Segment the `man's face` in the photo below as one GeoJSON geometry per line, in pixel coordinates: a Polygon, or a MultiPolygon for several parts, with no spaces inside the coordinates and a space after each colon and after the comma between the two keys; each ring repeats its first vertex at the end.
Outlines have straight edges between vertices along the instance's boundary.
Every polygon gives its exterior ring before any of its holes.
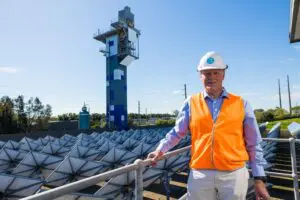
{"type": "Polygon", "coordinates": [[[200,72],[200,76],[203,84],[207,92],[212,92],[216,91],[222,88],[222,84],[224,79],[225,74],[225,70],[221,69],[214,69],[210,70],[204,70],[200,72]]]}

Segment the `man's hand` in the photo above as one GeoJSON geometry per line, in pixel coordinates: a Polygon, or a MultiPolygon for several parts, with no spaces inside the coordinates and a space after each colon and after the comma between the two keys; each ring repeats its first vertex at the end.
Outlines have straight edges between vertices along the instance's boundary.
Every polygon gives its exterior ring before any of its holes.
{"type": "Polygon", "coordinates": [[[150,153],[149,153],[147,157],[147,159],[149,159],[153,162],[151,163],[153,167],[154,166],[155,166],[157,161],[164,155],[164,153],[160,151],[154,151],[150,153]]]}
{"type": "Polygon", "coordinates": [[[269,200],[270,198],[270,196],[266,188],[265,183],[261,180],[255,180],[255,186],[256,200],[269,200]]]}

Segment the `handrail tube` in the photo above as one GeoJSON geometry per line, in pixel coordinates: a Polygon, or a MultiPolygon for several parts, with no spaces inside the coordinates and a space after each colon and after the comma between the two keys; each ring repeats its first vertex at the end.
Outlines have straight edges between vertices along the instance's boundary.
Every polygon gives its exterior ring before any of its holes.
{"type": "Polygon", "coordinates": [[[42,200],[40,199],[47,200],[51,200],[64,195],[75,192],[79,190],[83,189],[96,184],[100,182],[101,181],[114,177],[127,172],[130,171],[137,169],[138,166],[135,162],[134,164],[130,164],[116,169],[112,170],[93,176],[74,182],[46,191],[24,198],[21,199],[24,200],[42,200]]]}
{"type": "Polygon", "coordinates": [[[294,189],[294,196],[296,200],[299,200],[298,181],[297,167],[296,160],[295,141],[295,139],[293,138],[291,138],[289,139],[290,143],[290,147],[291,159],[292,169],[292,173],[294,189]]]}
{"type": "Polygon", "coordinates": [[[286,142],[289,142],[289,139],[275,138],[262,138],[262,140],[266,141],[279,142],[284,142],[282,143],[286,142]]]}
{"type": "Polygon", "coordinates": [[[293,177],[292,174],[282,173],[277,172],[265,171],[265,174],[270,175],[276,176],[287,177],[293,177]]]}
{"type": "Polygon", "coordinates": [[[143,161],[139,159],[135,161],[135,165],[136,163],[138,167],[135,172],[135,200],[143,200],[143,172],[144,166],[142,164],[143,161]]]}
{"type": "MultiPolygon", "coordinates": [[[[41,199],[46,200],[50,199],[49,200],[77,191],[96,184],[108,178],[111,178],[130,171],[136,170],[140,167],[144,167],[149,165],[151,164],[151,160],[147,159],[149,160],[140,160],[140,163],[137,164],[137,162],[109,171],[90,177],[71,183],[40,193],[24,198],[21,199],[24,200],[39,200],[41,199]]],[[[188,146],[171,152],[165,153],[159,160],[167,159],[168,158],[189,150],[190,146],[188,146]]],[[[141,182],[139,178],[139,183],[141,182]]]]}

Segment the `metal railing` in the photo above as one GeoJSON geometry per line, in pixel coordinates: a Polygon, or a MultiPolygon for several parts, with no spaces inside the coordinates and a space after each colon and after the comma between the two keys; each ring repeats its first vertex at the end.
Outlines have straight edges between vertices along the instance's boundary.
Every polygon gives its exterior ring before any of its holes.
{"type": "MultiPolygon", "coordinates": [[[[135,196],[135,200],[143,200],[143,169],[147,166],[151,165],[151,160],[143,160],[137,159],[134,163],[112,170],[90,177],[71,183],[49,190],[21,199],[24,200],[51,200],[67,194],[73,193],[88,187],[99,183],[100,182],[134,170],[135,170],[135,188],[134,192],[135,196]]],[[[298,181],[297,166],[296,159],[295,142],[300,143],[300,140],[292,138],[287,139],[267,138],[263,138],[264,141],[279,142],[290,142],[291,158],[292,170],[292,174],[267,171],[265,173],[268,175],[274,175],[284,177],[289,177],[293,178],[294,194],[295,200],[299,200],[298,181]]],[[[190,149],[190,146],[188,146],[183,148],[175,150],[171,152],[164,154],[160,160],[163,160],[177,155],[186,151],[190,149]]],[[[183,200],[187,198],[187,193],[180,198],[180,200],[183,200]]]]}
{"type": "MultiPolygon", "coordinates": [[[[100,182],[134,170],[135,170],[135,192],[134,192],[136,200],[143,200],[143,171],[144,167],[151,165],[151,160],[143,160],[137,159],[134,163],[112,170],[90,177],[71,183],[49,190],[21,199],[24,200],[51,200],[59,197],[65,195],[69,194],[96,184],[100,182]]],[[[160,160],[166,159],[177,155],[186,151],[190,149],[190,146],[189,146],[170,152],[166,153],[160,160]]]]}
{"type": "Polygon", "coordinates": [[[290,144],[290,150],[291,160],[292,172],[291,174],[287,173],[270,172],[268,171],[264,172],[268,175],[276,175],[284,177],[292,177],[293,179],[293,180],[294,200],[299,200],[299,192],[298,177],[297,166],[296,153],[296,149],[295,142],[300,143],[300,139],[291,138],[287,139],[273,138],[264,138],[262,139],[266,141],[279,142],[283,142],[281,143],[289,142],[290,144]]]}

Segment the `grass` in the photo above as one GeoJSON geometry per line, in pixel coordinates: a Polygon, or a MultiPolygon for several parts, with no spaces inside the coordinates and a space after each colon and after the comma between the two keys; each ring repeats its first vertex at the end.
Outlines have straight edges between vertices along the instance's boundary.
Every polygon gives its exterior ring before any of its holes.
{"type": "Polygon", "coordinates": [[[300,123],[300,118],[295,118],[291,119],[287,119],[274,121],[268,123],[267,128],[269,131],[277,122],[281,122],[281,130],[287,130],[288,125],[292,123],[293,122],[295,122],[300,123]]]}

